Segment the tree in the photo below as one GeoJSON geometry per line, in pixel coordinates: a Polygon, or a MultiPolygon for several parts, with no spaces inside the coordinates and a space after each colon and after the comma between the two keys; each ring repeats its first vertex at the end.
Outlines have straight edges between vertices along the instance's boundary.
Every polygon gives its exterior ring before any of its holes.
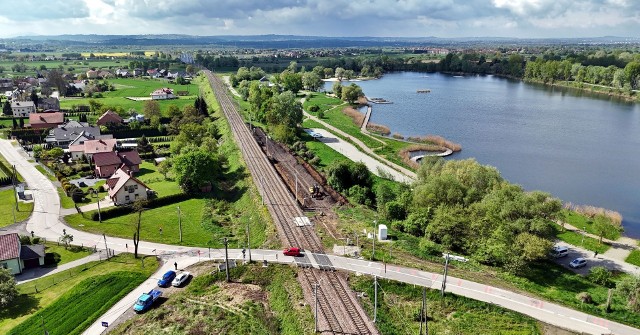
{"type": "Polygon", "coordinates": [[[594,216],[593,223],[593,228],[599,237],[599,244],[601,244],[604,237],[607,236],[614,236],[620,231],[621,227],[613,223],[608,217],[603,214],[598,214],[594,216]]]}
{"type": "Polygon", "coordinates": [[[137,140],[137,150],[142,153],[154,152],[153,151],[153,146],[148,140],[144,134],[143,133],[142,137],[137,140]]]}
{"type": "Polygon", "coordinates": [[[198,150],[185,153],[173,158],[173,169],[176,180],[186,193],[195,193],[199,191],[201,187],[205,186],[213,182],[222,172],[218,157],[209,151],[198,150]]]}
{"type": "Polygon", "coordinates": [[[317,73],[313,72],[305,72],[302,76],[302,82],[305,89],[312,91],[316,91],[320,89],[321,88],[323,83],[320,76],[317,73]]]}
{"type": "Polygon", "coordinates": [[[162,174],[165,180],[166,178],[167,180],[167,176],[169,172],[170,172],[172,167],[171,165],[171,161],[167,159],[164,160],[158,164],[158,172],[162,174]]]}
{"type": "Polygon", "coordinates": [[[11,107],[11,103],[7,100],[6,100],[3,105],[3,114],[6,115],[13,115],[12,109],[11,107]]]}
{"type": "Polygon", "coordinates": [[[353,103],[358,100],[359,97],[363,95],[362,89],[357,85],[353,83],[352,83],[348,86],[346,86],[342,88],[342,100],[344,100],[350,103],[353,103]]]}
{"type": "Polygon", "coordinates": [[[37,93],[34,88],[34,90],[31,91],[30,98],[31,100],[34,104],[37,109],[38,107],[38,97],[37,93]]]}
{"type": "Polygon", "coordinates": [[[134,202],[132,206],[133,210],[138,213],[136,224],[136,229],[133,235],[134,253],[134,258],[138,259],[138,250],[140,238],[141,218],[142,211],[144,210],[148,203],[147,201],[140,199],[134,202]]]}
{"type": "Polygon", "coordinates": [[[200,97],[197,97],[194,103],[194,106],[200,115],[205,116],[209,115],[208,114],[208,107],[204,97],[198,96],[200,97]]]}
{"type": "Polygon", "coordinates": [[[342,98],[342,92],[343,88],[342,84],[338,81],[337,81],[333,83],[332,87],[332,91],[337,98],[342,98]]]}
{"type": "Polygon", "coordinates": [[[65,245],[65,249],[69,249],[68,248],[70,244],[73,240],[73,235],[68,234],[64,234],[60,239],[61,242],[65,245]]]}
{"type": "Polygon", "coordinates": [[[187,65],[186,70],[186,71],[188,74],[192,74],[194,73],[194,69],[193,65],[187,65]]]}
{"type": "Polygon", "coordinates": [[[335,70],[335,77],[340,81],[342,80],[345,74],[345,69],[341,67],[337,67],[335,70]]]}
{"type": "Polygon", "coordinates": [[[283,126],[295,131],[293,133],[289,132],[283,133],[279,131],[279,135],[274,134],[276,140],[289,143],[294,139],[296,126],[302,122],[303,113],[302,112],[302,106],[300,102],[296,100],[295,96],[291,91],[287,91],[273,97],[270,109],[266,112],[266,120],[269,127],[273,129],[277,126],[283,126]]]}
{"type": "Polygon", "coordinates": [[[640,62],[636,61],[632,61],[634,62],[629,62],[625,67],[624,71],[625,71],[626,80],[630,85],[632,90],[633,89],[638,89],[640,86],[640,62]]]}
{"type": "Polygon", "coordinates": [[[16,284],[14,276],[10,273],[8,269],[0,267],[0,310],[1,310],[11,305],[12,303],[18,295],[18,292],[16,288],[16,284]]]}
{"type": "Polygon", "coordinates": [[[25,127],[24,120],[23,118],[19,118],[19,124],[20,128],[24,128],[25,127]]]}
{"type": "Polygon", "coordinates": [[[302,77],[300,73],[295,73],[288,70],[283,71],[280,76],[284,91],[292,91],[294,94],[301,90],[303,87],[302,77]]]}
{"type": "Polygon", "coordinates": [[[143,112],[146,118],[150,120],[150,123],[152,127],[158,127],[160,123],[161,114],[160,107],[159,103],[155,100],[146,100],[143,107],[143,112]]]}
{"type": "Polygon", "coordinates": [[[48,72],[47,77],[47,83],[52,86],[57,88],[57,89],[61,96],[65,96],[66,94],[67,83],[65,79],[62,77],[62,73],[60,71],[56,70],[52,70],[48,72]]]}
{"type": "Polygon", "coordinates": [[[640,276],[636,275],[628,276],[623,279],[617,283],[616,288],[617,293],[624,299],[626,299],[628,309],[636,313],[640,312],[640,276]]]}

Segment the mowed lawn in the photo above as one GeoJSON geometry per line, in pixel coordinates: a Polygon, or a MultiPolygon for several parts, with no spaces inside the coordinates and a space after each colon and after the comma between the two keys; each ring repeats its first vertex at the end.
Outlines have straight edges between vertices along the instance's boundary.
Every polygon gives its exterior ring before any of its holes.
{"type": "MultiPolygon", "coordinates": [[[[10,225],[14,223],[14,212],[15,204],[14,193],[13,189],[8,189],[0,191],[0,227],[4,227],[10,225]]],[[[33,202],[29,203],[18,201],[18,211],[15,211],[15,221],[18,222],[25,220],[30,216],[32,212],[34,207],[33,202]]]]}
{"type": "MultiPolygon", "coordinates": [[[[134,274],[135,278],[127,278],[132,284],[137,283],[132,288],[136,286],[156,271],[159,262],[154,258],[145,259],[143,268],[139,259],[134,259],[132,254],[121,254],[114,257],[109,261],[92,262],[17,286],[20,295],[13,304],[14,307],[0,312],[0,334],[8,334],[10,330],[27,320],[39,311],[45,310],[65,294],[75,289],[82,281],[98,276],[109,275],[115,272],[126,272],[134,274]]],[[[51,332],[53,324],[57,319],[52,319],[47,316],[46,324],[51,334],[69,334],[65,333],[51,332]]],[[[88,308],[78,312],[85,318],[94,312],[88,308]]],[[[69,312],[68,306],[58,304],[56,309],[69,312]]],[[[106,302],[102,300],[105,310],[118,300],[106,302]]],[[[20,334],[41,334],[41,327],[37,333],[28,332],[20,334]]],[[[36,319],[41,326],[39,315],[36,319]]],[[[128,293],[130,289],[125,289],[123,293],[128,293]]],[[[120,294],[112,291],[112,295],[120,294]]],[[[101,313],[94,316],[94,318],[100,315],[101,313]]],[[[81,289],[86,290],[86,286],[81,289]]]]}
{"type": "Polygon", "coordinates": [[[141,79],[115,78],[106,80],[111,84],[113,84],[116,90],[102,93],[103,98],[63,98],[60,103],[62,109],[69,109],[79,105],[89,105],[89,100],[94,100],[101,103],[106,106],[115,107],[121,106],[124,110],[135,109],[141,113],[144,105],[144,101],[135,101],[127,99],[126,97],[150,97],[151,92],[164,87],[172,88],[176,96],[181,90],[188,93],[184,96],[178,96],[178,99],[166,100],[162,100],[158,102],[162,111],[166,112],[171,105],[175,105],[181,109],[187,105],[192,105],[199,92],[198,86],[194,84],[181,85],[171,84],[166,80],[156,79],[141,79]]]}

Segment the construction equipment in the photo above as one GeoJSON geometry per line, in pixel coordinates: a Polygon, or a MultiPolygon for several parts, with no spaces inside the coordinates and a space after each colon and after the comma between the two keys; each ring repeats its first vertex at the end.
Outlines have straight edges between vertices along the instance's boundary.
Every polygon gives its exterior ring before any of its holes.
{"type": "Polygon", "coordinates": [[[320,188],[319,185],[315,184],[313,186],[309,187],[309,193],[310,193],[312,198],[319,198],[323,196],[323,193],[320,188]]]}

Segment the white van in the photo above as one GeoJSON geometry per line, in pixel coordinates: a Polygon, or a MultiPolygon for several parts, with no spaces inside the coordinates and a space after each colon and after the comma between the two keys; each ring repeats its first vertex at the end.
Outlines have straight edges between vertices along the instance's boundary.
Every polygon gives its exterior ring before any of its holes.
{"type": "Polygon", "coordinates": [[[564,257],[568,255],[569,250],[567,247],[559,246],[555,246],[550,253],[550,255],[554,258],[559,258],[564,257]]]}

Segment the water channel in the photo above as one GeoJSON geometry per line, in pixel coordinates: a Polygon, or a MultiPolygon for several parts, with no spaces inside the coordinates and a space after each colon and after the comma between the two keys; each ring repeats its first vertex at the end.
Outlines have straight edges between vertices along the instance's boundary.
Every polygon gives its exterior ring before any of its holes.
{"type": "MultiPolygon", "coordinates": [[[[435,134],[461,144],[462,152],[452,155],[451,159],[474,158],[481,163],[496,166],[507,180],[521,185],[528,190],[543,190],[567,202],[597,206],[618,211],[622,214],[625,235],[640,238],[640,105],[605,96],[574,90],[531,84],[490,76],[453,76],[435,73],[431,74],[403,72],[386,74],[382,79],[358,82],[367,96],[387,99],[394,104],[374,104],[371,122],[387,125],[392,132],[408,136],[435,134]],[[431,93],[416,93],[427,88],[431,93]]],[[[324,87],[330,91],[331,82],[324,87]]]]}

